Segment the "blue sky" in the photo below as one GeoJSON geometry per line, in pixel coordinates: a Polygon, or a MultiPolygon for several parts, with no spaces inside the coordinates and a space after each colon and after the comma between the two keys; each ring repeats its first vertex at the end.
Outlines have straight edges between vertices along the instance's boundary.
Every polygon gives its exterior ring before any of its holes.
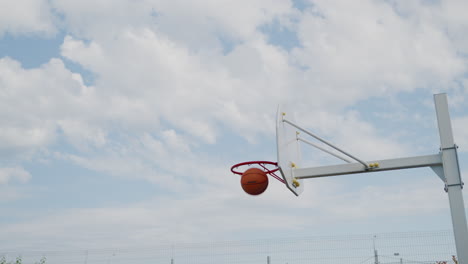
{"type": "MultiPolygon", "coordinates": [[[[275,117],[278,104],[292,104],[299,123],[362,159],[369,160],[438,153],[439,141],[432,94],[447,92],[463,177],[468,163],[468,20],[465,15],[468,5],[462,1],[364,1],[359,5],[338,1],[305,1],[259,0],[247,5],[240,1],[196,1],[188,2],[157,0],[122,1],[23,0],[14,4],[3,1],[0,5],[0,121],[0,248],[11,251],[48,250],[151,246],[157,243],[192,242],[283,237],[439,230],[451,229],[448,201],[443,184],[429,168],[308,180],[303,195],[295,197],[279,182],[272,181],[267,192],[258,197],[247,196],[241,189],[238,176],[230,173],[231,164],[249,160],[276,160],[275,117]]],[[[304,147],[305,164],[320,165],[336,161],[304,147]]]]}

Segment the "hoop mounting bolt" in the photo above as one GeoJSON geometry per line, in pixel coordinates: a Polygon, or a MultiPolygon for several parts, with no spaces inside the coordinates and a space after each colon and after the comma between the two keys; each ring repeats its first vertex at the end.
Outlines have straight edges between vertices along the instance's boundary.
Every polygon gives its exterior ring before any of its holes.
{"type": "Polygon", "coordinates": [[[296,188],[300,186],[300,182],[295,178],[293,178],[293,184],[292,185],[296,188]]]}

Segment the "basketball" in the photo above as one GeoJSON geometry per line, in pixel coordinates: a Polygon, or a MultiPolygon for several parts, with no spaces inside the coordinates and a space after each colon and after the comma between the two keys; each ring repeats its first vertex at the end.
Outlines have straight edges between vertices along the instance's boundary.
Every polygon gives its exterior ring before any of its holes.
{"type": "Polygon", "coordinates": [[[243,173],[241,179],[241,185],[244,191],[249,194],[252,195],[258,195],[262,193],[267,189],[268,185],[268,178],[266,172],[258,168],[250,168],[243,173]]]}

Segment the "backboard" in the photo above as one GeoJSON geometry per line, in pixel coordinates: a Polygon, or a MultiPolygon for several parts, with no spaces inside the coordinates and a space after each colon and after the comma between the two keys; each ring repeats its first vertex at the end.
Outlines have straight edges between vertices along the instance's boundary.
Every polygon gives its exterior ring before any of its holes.
{"type": "Polygon", "coordinates": [[[286,112],[287,107],[279,105],[277,112],[276,129],[277,151],[277,158],[279,170],[289,190],[291,190],[297,197],[301,194],[304,188],[304,185],[302,181],[295,178],[295,170],[301,166],[301,155],[299,143],[297,139],[298,132],[297,129],[283,121],[286,115],[289,121],[294,121],[294,112],[286,112]]]}

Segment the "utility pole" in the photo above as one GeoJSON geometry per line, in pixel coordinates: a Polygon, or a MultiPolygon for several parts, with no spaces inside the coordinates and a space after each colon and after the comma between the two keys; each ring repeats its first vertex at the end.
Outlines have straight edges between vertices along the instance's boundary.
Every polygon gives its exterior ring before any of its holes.
{"type": "Polygon", "coordinates": [[[267,264],[270,264],[270,256],[267,256],[267,264]]]}
{"type": "Polygon", "coordinates": [[[174,264],[174,245],[171,245],[171,264],[174,264]]]}
{"type": "MultiPolygon", "coordinates": [[[[400,258],[400,264],[404,263],[403,262],[403,258],[401,256],[400,258]]],[[[394,256],[400,256],[400,253],[394,253],[394,256]]]]}
{"type": "Polygon", "coordinates": [[[374,235],[373,243],[374,251],[374,257],[375,261],[374,264],[379,264],[378,257],[378,251],[376,250],[375,243],[376,236],[374,235]]]}

